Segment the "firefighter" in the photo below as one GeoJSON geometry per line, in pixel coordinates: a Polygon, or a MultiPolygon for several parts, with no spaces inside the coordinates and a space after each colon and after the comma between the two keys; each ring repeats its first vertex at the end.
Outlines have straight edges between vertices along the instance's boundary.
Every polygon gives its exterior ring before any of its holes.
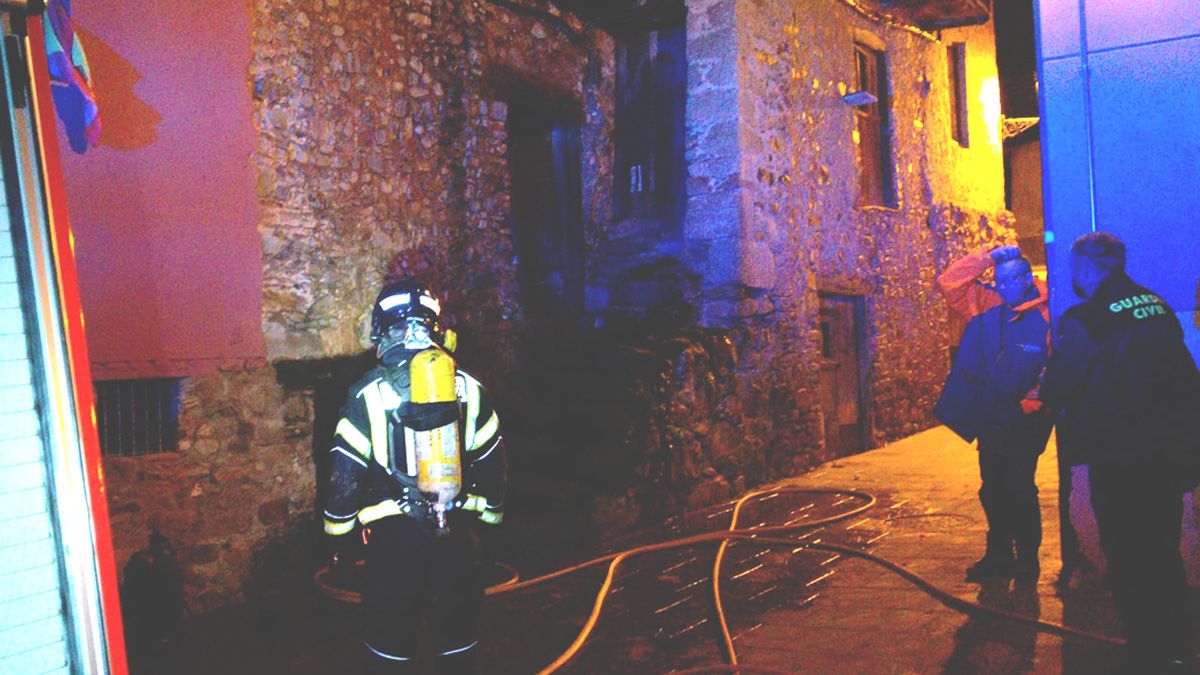
{"type": "Polygon", "coordinates": [[[424,617],[431,621],[436,673],[475,673],[476,628],[483,595],[477,557],[477,538],[470,535],[476,519],[482,528],[496,527],[502,519],[506,479],[506,458],[497,415],[478,380],[453,366],[454,333],[440,327],[441,304],[420,281],[407,279],[385,285],[373,306],[371,334],[379,365],[350,388],[331,447],[329,487],[323,525],[333,544],[333,567],[346,564],[341,553],[350,549],[358,523],[365,539],[364,636],[369,673],[416,673],[417,632],[424,617]],[[458,453],[457,464],[428,467],[430,455],[437,459],[458,453]],[[423,399],[436,389],[448,393],[433,403],[423,399]],[[441,480],[433,489],[425,483],[441,480]]]}
{"type": "Polygon", "coordinates": [[[1075,459],[1088,467],[1090,493],[1102,549],[1108,564],[1107,577],[1128,647],[1122,673],[1189,672],[1191,624],[1187,604],[1187,581],[1180,551],[1183,496],[1200,482],[1200,377],[1175,314],[1157,294],[1131,280],[1125,272],[1126,250],[1123,241],[1106,232],[1085,234],[1072,244],[1070,261],[1073,287],[1083,302],[1068,309],[1059,320],[1055,349],[1046,370],[1041,395],[1047,406],[1066,411],[1079,450],[1075,459]]]}
{"type": "Polygon", "coordinates": [[[1039,457],[1046,447],[1052,424],[1038,400],[1037,387],[1049,353],[1048,295],[1043,284],[1034,279],[1029,261],[1022,256],[1016,245],[977,249],[948,267],[937,279],[938,287],[952,307],[969,319],[942,394],[935,408],[935,416],[968,442],[977,440],[981,483],[979,495],[988,525],[985,554],[967,569],[968,581],[1010,577],[1022,582],[1036,582],[1040,573],[1038,554],[1042,536],[1041,518],[1034,475],[1039,457]],[[985,285],[980,277],[994,269],[994,283],[985,285]]]}

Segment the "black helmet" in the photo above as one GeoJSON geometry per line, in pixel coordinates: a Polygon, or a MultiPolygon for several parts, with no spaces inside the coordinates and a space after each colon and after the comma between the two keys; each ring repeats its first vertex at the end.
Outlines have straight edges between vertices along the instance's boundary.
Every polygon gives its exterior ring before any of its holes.
{"type": "Polygon", "coordinates": [[[440,303],[422,282],[411,278],[408,278],[386,284],[377,297],[372,311],[371,341],[377,345],[386,337],[393,326],[402,325],[412,319],[419,319],[424,321],[431,335],[439,333],[440,303]]]}

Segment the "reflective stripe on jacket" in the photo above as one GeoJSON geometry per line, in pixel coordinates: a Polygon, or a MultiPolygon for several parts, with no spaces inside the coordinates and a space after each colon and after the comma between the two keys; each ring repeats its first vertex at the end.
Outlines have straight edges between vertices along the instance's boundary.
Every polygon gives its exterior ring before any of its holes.
{"type": "MultiPolygon", "coordinates": [[[[404,401],[390,383],[387,370],[380,366],[351,387],[337,424],[330,454],[330,471],[324,516],[325,530],[328,534],[341,535],[352,531],[356,521],[364,524],[393,515],[417,515],[409,500],[420,496],[406,493],[401,483],[370,467],[370,462],[398,474],[415,475],[415,467],[407,467],[404,428],[395,422],[393,413],[404,401]]],[[[460,431],[463,442],[463,492],[460,497],[463,507],[477,512],[484,522],[497,523],[502,519],[507,469],[498,416],[479,381],[459,369],[456,374],[456,391],[462,411],[460,431]]]]}

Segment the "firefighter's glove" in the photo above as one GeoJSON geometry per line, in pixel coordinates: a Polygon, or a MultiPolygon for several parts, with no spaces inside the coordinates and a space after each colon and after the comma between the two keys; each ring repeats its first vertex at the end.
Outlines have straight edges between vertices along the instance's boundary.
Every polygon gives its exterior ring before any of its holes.
{"type": "Polygon", "coordinates": [[[1020,247],[1011,245],[1009,246],[1002,246],[994,248],[990,251],[990,255],[993,260],[995,265],[999,265],[1006,262],[1019,259],[1021,255],[1020,247]]]}
{"type": "Polygon", "coordinates": [[[490,506],[486,498],[478,495],[466,494],[465,496],[461,496],[454,501],[454,507],[463,510],[476,512],[480,521],[489,524],[495,525],[500,523],[503,517],[503,513],[502,509],[490,506]]]}

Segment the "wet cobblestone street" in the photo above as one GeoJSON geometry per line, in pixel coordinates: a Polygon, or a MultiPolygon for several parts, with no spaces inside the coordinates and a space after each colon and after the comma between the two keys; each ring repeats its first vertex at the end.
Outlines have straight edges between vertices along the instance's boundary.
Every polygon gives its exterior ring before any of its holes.
{"type": "MultiPolygon", "coordinates": [[[[748,500],[740,514],[740,528],[802,523],[850,511],[865,501],[848,491],[870,493],[878,499],[873,508],[846,519],[798,532],[792,547],[733,542],[725,552],[719,586],[739,662],[784,673],[1112,673],[1119,649],[1091,639],[1061,636],[1012,621],[954,610],[891,571],[869,561],[802,547],[801,543],[837,544],[876,554],[907,569],[957,598],[1098,634],[1118,635],[1111,603],[1097,578],[1077,579],[1062,592],[1053,583],[1058,570],[1053,448],[1043,457],[1038,473],[1045,530],[1041,580],[1034,586],[966,583],[962,572],[982,547],[984,524],[975,493],[978,479],[973,452],[944,429],[935,429],[874,451],[832,462],[779,485],[793,491],[748,500]]],[[[713,607],[711,577],[717,544],[711,542],[632,557],[621,564],[594,633],[561,673],[670,673],[724,663],[713,607]]],[[[184,672],[317,674],[354,671],[362,655],[353,634],[352,607],[321,598],[315,592],[274,610],[247,607],[192,622],[184,672]]],[[[481,626],[480,673],[501,675],[537,673],[567,649],[588,616],[608,565],[603,564],[526,589],[490,596],[485,603],[481,626]]],[[[598,555],[729,527],[732,502],[672,519],[659,528],[629,535],[598,555]]]]}

